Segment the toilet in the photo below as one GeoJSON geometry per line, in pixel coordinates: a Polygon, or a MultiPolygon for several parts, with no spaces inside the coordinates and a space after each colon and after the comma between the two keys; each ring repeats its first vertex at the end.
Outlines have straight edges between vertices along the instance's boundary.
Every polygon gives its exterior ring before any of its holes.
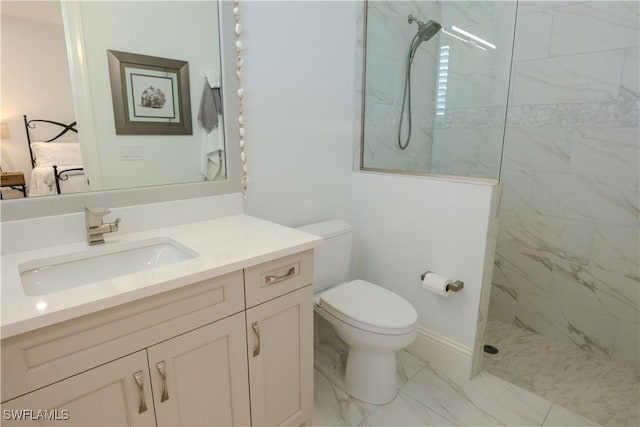
{"type": "Polygon", "coordinates": [[[395,352],[410,345],[416,337],[417,313],[413,306],[402,297],[378,285],[362,280],[349,280],[351,257],[352,232],[349,224],[340,220],[332,220],[300,227],[300,230],[323,237],[323,244],[314,251],[314,318],[315,338],[314,365],[338,386],[357,399],[374,404],[384,404],[393,400],[397,392],[395,352]]]}

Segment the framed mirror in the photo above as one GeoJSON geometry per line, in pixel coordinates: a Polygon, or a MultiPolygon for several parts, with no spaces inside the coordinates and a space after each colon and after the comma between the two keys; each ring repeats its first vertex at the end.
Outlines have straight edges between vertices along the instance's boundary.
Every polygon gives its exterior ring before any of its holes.
{"type": "MultiPolygon", "coordinates": [[[[121,192],[148,187],[151,192],[175,193],[178,199],[199,193],[214,194],[239,191],[239,184],[235,90],[233,35],[233,18],[230,6],[216,1],[130,1],[126,2],[94,1],[90,2],[2,1],[2,17],[2,172],[24,175],[27,197],[3,181],[3,210],[15,204],[36,203],[43,206],[64,205],[53,200],[77,198],[80,191],[121,192]],[[108,50],[180,61],[188,64],[188,84],[181,95],[190,99],[190,111],[182,116],[191,120],[192,134],[117,134],[108,57],[108,50]],[[32,143],[47,141],[60,130],[49,123],[31,121],[32,119],[52,121],[67,125],[77,121],[77,135],[70,133],[51,142],[59,152],[80,144],[80,159],[66,159],[64,166],[82,167],[86,189],[56,190],[53,178],[44,176],[39,194],[31,191],[35,186],[34,170],[43,165],[49,168],[63,161],[58,157],[31,163],[27,133],[32,143]],[[211,120],[203,120],[202,105],[211,105],[211,94],[217,92],[220,100],[214,110],[205,110],[210,119],[215,113],[216,126],[211,127],[211,120]],[[227,18],[229,25],[221,25],[227,18]],[[52,197],[36,197],[45,194],[52,197]]],[[[145,83],[152,82],[156,76],[147,77],[145,83]]],[[[59,213],[60,208],[52,208],[52,213],[59,213]]]]}

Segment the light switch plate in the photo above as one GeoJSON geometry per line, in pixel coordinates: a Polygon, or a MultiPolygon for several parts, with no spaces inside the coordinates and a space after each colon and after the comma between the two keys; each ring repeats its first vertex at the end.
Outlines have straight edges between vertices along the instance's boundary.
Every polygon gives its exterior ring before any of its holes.
{"type": "Polygon", "coordinates": [[[120,158],[124,161],[135,160],[144,160],[144,149],[142,145],[124,145],[120,147],[121,154],[120,158]]]}

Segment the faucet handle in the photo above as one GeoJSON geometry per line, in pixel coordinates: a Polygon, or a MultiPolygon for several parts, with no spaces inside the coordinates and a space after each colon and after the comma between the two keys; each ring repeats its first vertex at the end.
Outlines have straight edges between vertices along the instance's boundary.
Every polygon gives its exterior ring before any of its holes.
{"type": "Polygon", "coordinates": [[[111,211],[108,209],[101,207],[93,208],[85,207],[85,212],[92,215],[99,217],[102,217],[109,214],[111,211]]]}
{"type": "Polygon", "coordinates": [[[104,224],[104,216],[110,213],[110,210],[103,208],[91,208],[85,207],[85,214],[87,233],[87,238],[89,245],[104,243],[104,239],[103,234],[107,233],[116,232],[119,228],[120,218],[116,218],[114,222],[104,224]]]}

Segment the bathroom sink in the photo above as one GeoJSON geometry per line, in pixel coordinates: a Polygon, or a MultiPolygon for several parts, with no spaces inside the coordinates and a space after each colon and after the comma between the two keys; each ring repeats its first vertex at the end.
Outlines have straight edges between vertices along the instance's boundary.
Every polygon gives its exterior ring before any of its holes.
{"type": "Polygon", "coordinates": [[[104,280],[139,272],[195,258],[198,253],[170,238],[161,237],[151,239],[124,243],[111,246],[92,247],[84,251],[53,257],[29,261],[19,265],[19,269],[24,292],[28,296],[39,296],[66,289],[73,288],[104,280]]]}

